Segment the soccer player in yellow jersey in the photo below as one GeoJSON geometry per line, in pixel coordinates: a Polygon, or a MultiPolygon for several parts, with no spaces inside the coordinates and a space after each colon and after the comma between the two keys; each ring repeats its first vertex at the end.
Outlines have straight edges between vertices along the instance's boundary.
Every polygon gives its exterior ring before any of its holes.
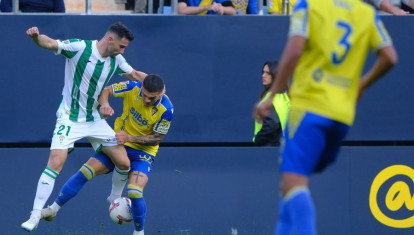
{"type": "MultiPolygon", "coordinates": [[[[105,117],[112,116],[114,112],[108,101],[109,96],[124,97],[123,114],[116,119],[114,128],[118,144],[124,145],[131,163],[131,170],[129,174],[129,183],[127,187],[128,196],[131,200],[132,204],[132,214],[135,226],[134,235],[144,235],[144,227],[146,211],[146,204],[143,195],[143,190],[148,181],[159,145],[168,131],[173,117],[173,106],[168,97],[164,94],[165,88],[163,79],[160,76],[151,74],[146,76],[143,82],[138,82],[131,81],[114,84],[105,88],[99,100],[101,106],[100,111],[105,117]]],[[[41,218],[49,221],[53,220],[60,208],[80,191],[84,184],[96,176],[113,171],[115,167],[111,160],[104,153],[94,154],[64,185],[60,191],[54,203],[41,211],[41,218]]],[[[108,198],[108,204],[117,198],[121,197],[123,186],[121,189],[112,187],[111,195],[108,198]]]]}
{"type": "Polygon", "coordinates": [[[272,92],[269,99],[258,105],[255,114],[265,117],[271,107],[273,97],[287,82],[291,75],[293,75],[290,93],[291,107],[284,135],[284,144],[281,149],[281,182],[280,187],[283,196],[280,203],[279,217],[275,234],[280,235],[291,234],[295,232],[299,235],[313,235],[317,234],[315,223],[315,210],[308,186],[309,177],[312,173],[321,171],[335,160],[340,147],[354,119],[357,100],[368,87],[397,63],[397,56],[391,40],[381,20],[372,7],[359,0],[298,0],[290,19],[289,38],[282,56],[276,81],[271,88],[272,92]],[[377,53],[377,60],[367,73],[360,78],[369,48],[377,53]]]}

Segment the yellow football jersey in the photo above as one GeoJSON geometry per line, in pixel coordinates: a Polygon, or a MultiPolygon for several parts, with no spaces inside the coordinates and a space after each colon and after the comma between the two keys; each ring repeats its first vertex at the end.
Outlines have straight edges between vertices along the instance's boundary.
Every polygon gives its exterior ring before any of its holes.
{"type": "MultiPolygon", "coordinates": [[[[283,13],[283,8],[282,4],[286,1],[284,0],[268,0],[268,7],[267,9],[270,14],[273,13],[277,13],[278,15],[282,15],[283,13]]],[[[297,0],[289,0],[289,9],[285,9],[285,14],[287,13],[291,14],[296,1],[297,0]]]]}
{"type": "MultiPolygon", "coordinates": [[[[124,82],[118,83],[112,85],[113,93],[115,97],[124,97],[123,106],[123,112],[120,117],[116,118],[114,128],[115,132],[122,130],[127,133],[134,136],[144,136],[153,134],[155,132],[165,135],[168,131],[173,117],[173,106],[169,98],[165,95],[152,106],[148,107],[145,106],[142,99],[142,82],[128,81],[124,82]]],[[[135,149],[143,151],[154,156],[156,155],[159,147],[158,145],[154,146],[143,145],[128,142],[125,145],[135,149]]]]}
{"type": "Polygon", "coordinates": [[[352,126],[354,119],[359,80],[369,49],[376,50],[392,44],[391,40],[381,20],[372,7],[359,0],[298,0],[290,20],[289,36],[301,36],[307,39],[302,55],[294,72],[292,84],[290,92],[292,109],[298,109],[307,110],[352,126]]]}

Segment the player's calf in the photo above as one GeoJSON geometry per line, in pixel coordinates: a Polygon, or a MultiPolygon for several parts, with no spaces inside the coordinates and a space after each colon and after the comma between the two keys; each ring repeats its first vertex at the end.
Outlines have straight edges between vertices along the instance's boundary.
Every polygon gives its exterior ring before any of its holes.
{"type": "Polygon", "coordinates": [[[143,234],[144,227],[146,214],[146,204],[143,195],[143,188],[141,188],[137,186],[132,184],[128,184],[127,188],[128,194],[129,199],[130,197],[131,203],[132,215],[134,220],[135,230],[137,232],[141,232],[136,234],[139,234],[143,234]]]}

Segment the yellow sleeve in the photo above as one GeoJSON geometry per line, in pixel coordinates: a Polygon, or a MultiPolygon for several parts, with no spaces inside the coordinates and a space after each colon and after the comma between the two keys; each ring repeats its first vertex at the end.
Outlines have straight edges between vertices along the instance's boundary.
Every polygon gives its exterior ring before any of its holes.
{"type": "Polygon", "coordinates": [[[136,82],[128,81],[123,81],[125,82],[121,82],[112,84],[112,89],[114,98],[115,97],[125,97],[126,94],[136,86],[136,82]]]}
{"type": "Polygon", "coordinates": [[[371,36],[370,45],[372,50],[376,51],[387,46],[393,45],[392,44],[392,40],[387,31],[382,21],[379,16],[375,12],[375,23],[372,25],[371,30],[371,36]]]}
{"type": "Polygon", "coordinates": [[[267,10],[268,10],[268,13],[272,13],[276,12],[278,14],[282,14],[281,9],[282,1],[284,0],[268,0],[268,6],[269,6],[267,10]]]}
{"type": "Polygon", "coordinates": [[[293,12],[290,18],[290,25],[289,32],[288,36],[290,37],[295,35],[300,36],[304,36],[302,37],[308,38],[309,32],[309,15],[308,2],[305,0],[298,0],[298,1],[293,10],[293,12]]]}

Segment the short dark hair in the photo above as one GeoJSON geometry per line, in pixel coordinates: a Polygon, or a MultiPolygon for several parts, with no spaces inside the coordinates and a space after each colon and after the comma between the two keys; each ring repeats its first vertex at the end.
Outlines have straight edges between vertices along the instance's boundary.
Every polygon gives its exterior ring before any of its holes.
{"type": "Polygon", "coordinates": [[[148,74],[145,78],[143,82],[143,87],[149,92],[160,92],[164,90],[165,84],[163,79],[160,75],[154,74],[148,74]]]}
{"type": "Polygon", "coordinates": [[[127,40],[132,41],[134,40],[134,36],[132,32],[121,22],[117,22],[117,23],[112,24],[108,29],[107,31],[115,34],[121,39],[125,37],[127,40]]]}

